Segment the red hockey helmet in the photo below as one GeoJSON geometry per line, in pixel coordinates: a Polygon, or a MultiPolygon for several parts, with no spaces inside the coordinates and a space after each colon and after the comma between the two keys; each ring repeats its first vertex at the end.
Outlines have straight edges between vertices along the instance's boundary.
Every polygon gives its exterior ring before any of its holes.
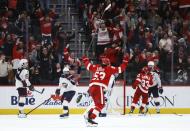
{"type": "Polygon", "coordinates": [[[142,73],[146,73],[146,74],[150,73],[150,67],[149,69],[146,65],[145,67],[143,67],[141,71],[142,73]]]}
{"type": "Polygon", "coordinates": [[[101,56],[100,58],[103,66],[104,65],[110,65],[110,61],[109,58],[106,57],[106,56],[101,56]]]}

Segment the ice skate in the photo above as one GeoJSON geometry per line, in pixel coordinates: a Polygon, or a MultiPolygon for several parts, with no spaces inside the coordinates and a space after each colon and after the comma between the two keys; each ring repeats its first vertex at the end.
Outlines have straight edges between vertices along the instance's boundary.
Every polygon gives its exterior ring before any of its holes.
{"type": "Polygon", "coordinates": [[[67,118],[69,117],[69,113],[64,113],[60,115],[60,118],[64,118],[62,119],[67,118]]]}
{"type": "Polygon", "coordinates": [[[149,110],[147,107],[144,109],[144,113],[147,114],[149,110]]]}
{"type": "Polygon", "coordinates": [[[24,113],[19,113],[18,116],[18,118],[26,118],[28,116],[24,113]]]}
{"type": "Polygon", "coordinates": [[[99,116],[100,117],[106,117],[107,115],[107,113],[101,113],[100,111],[99,116]]]}
{"type": "Polygon", "coordinates": [[[130,117],[133,113],[134,111],[134,110],[130,110],[128,114],[129,114],[130,117]]]}
{"type": "Polygon", "coordinates": [[[140,110],[139,112],[139,116],[145,116],[146,114],[146,113],[140,110]]]}
{"type": "Polygon", "coordinates": [[[88,128],[89,127],[97,127],[98,125],[98,123],[97,123],[91,119],[89,118],[87,117],[89,116],[84,115],[85,122],[88,128]]]}
{"type": "Polygon", "coordinates": [[[156,109],[156,113],[159,114],[160,114],[160,109],[156,109]]]}

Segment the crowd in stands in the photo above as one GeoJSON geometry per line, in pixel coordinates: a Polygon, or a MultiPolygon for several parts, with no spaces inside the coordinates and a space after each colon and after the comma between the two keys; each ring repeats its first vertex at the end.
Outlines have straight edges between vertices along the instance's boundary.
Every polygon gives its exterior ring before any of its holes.
{"type": "Polygon", "coordinates": [[[76,72],[78,81],[80,77],[80,70],[81,64],[79,60],[75,56],[72,52],[69,51],[69,41],[74,37],[74,33],[69,33],[65,32],[62,23],[56,21],[60,16],[61,18],[60,14],[56,14],[54,7],[50,9],[49,6],[50,0],[1,0],[0,3],[0,85],[14,84],[14,75],[19,63],[20,59],[25,58],[29,59],[29,66],[31,81],[34,84],[57,84],[58,81],[63,69],[64,65],[69,64],[71,67],[71,71],[76,72]]]}
{"type": "MultiPolygon", "coordinates": [[[[161,71],[161,76],[163,84],[170,84],[171,82],[183,84],[190,82],[190,8],[179,8],[178,0],[71,0],[75,2],[79,12],[81,20],[84,26],[84,30],[89,36],[89,46],[93,46],[94,56],[97,61],[102,55],[106,55],[110,60],[112,65],[116,66],[120,64],[123,53],[126,52],[130,53],[131,60],[127,69],[127,76],[129,84],[136,76],[139,70],[151,60],[154,61],[161,71]]],[[[61,15],[55,13],[55,9],[47,7],[51,0],[1,0],[0,3],[0,85],[13,84],[14,82],[14,75],[15,71],[18,67],[18,63],[21,58],[27,58],[29,61],[30,67],[31,82],[34,84],[56,84],[61,73],[62,69],[65,64],[70,64],[72,70],[77,76],[77,80],[79,80],[81,76],[81,62],[74,54],[74,52],[69,52],[69,41],[75,37],[73,32],[70,34],[65,32],[62,24],[56,21],[61,15]]]]}
{"type": "MultiPolygon", "coordinates": [[[[165,84],[175,83],[186,84],[189,82],[190,78],[190,8],[179,8],[179,2],[181,1],[175,0],[85,0],[77,0],[79,6],[78,6],[81,16],[84,21],[85,29],[89,33],[91,37],[90,41],[95,41],[94,48],[94,56],[98,59],[102,55],[107,55],[110,59],[113,65],[118,65],[118,61],[126,46],[126,51],[130,54],[132,58],[129,65],[127,69],[127,73],[128,77],[134,79],[141,68],[146,65],[149,60],[154,61],[161,71],[161,75],[162,81],[165,84]]],[[[126,79],[130,81],[131,83],[130,79],[126,79]]]]}

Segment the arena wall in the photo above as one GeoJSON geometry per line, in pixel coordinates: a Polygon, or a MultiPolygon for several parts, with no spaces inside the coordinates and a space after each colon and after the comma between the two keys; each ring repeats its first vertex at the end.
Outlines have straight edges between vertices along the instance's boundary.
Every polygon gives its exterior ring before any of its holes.
{"type": "MultiPolygon", "coordinates": [[[[161,103],[161,113],[166,114],[178,113],[183,114],[190,114],[190,88],[187,86],[165,86],[164,88],[164,92],[160,97],[159,99],[161,103]]],[[[30,110],[46,100],[51,97],[51,100],[47,102],[47,100],[43,105],[33,112],[31,113],[34,114],[58,114],[62,113],[62,105],[59,98],[55,99],[54,95],[55,95],[56,86],[35,86],[36,89],[40,91],[44,88],[45,88],[45,90],[43,94],[42,94],[35,92],[28,91],[28,96],[26,99],[26,104],[25,108],[26,108],[25,112],[31,111],[30,110]]],[[[17,114],[18,112],[17,106],[18,102],[18,98],[16,88],[13,86],[1,86],[0,89],[0,114],[17,114]]],[[[76,88],[77,92],[75,96],[71,102],[70,108],[70,113],[73,114],[82,114],[85,110],[91,103],[92,102],[87,93],[88,86],[80,86],[76,88]],[[77,103],[77,99],[79,95],[83,95],[81,101],[77,103]]],[[[121,86],[115,86],[113,90],[112,89],[112,94],[110,98],[110,108],[117,110],[121,113],[122,113],[123,107],[123,87],[121,86]]],[[[132,98],[134,91],[130,86],[126,86],[126,112],[128,112],[131,104],[132,98]]],[[[155,113],[154,104],[153,100],[152,99],[150,106],[150,113],[155,113]]]]}

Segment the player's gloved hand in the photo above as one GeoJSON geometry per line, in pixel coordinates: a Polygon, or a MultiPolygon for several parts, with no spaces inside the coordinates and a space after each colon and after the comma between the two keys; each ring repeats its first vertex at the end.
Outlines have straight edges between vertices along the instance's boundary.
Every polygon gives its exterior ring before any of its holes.
{"type": "Polygon", "coordinates": [[[81,93],[77,98],[76,101],[78,104],[80,102],[83,96],[81,93]]]}
{"type": "Polygon", "coordinates": [[[132,86],[133,89],[136,89],[136,86],[132,86]]]}
{"type": "Polygon", "coordinates": [[[56,95],[60,95],[60,89],[56,89],[55,93],[56,95]]]}
{"type": "Polygon", "coordinates": [[[129,54],[128,53],[124,55],[123,60],[124,63],[128,63],[128,62],[130,58],[129,54]]]}
{"type": "Polygon", "coordinates": [[[28,87],[30,91],[34,91],[34,87],[35,86],[31,85],[28,87]]]}
{"type": "Polygon", "coordinates": [[[161,88],[163,87],[159,88],[159,93],[162,94],[163,92],[163,88],[161,88]]]}

